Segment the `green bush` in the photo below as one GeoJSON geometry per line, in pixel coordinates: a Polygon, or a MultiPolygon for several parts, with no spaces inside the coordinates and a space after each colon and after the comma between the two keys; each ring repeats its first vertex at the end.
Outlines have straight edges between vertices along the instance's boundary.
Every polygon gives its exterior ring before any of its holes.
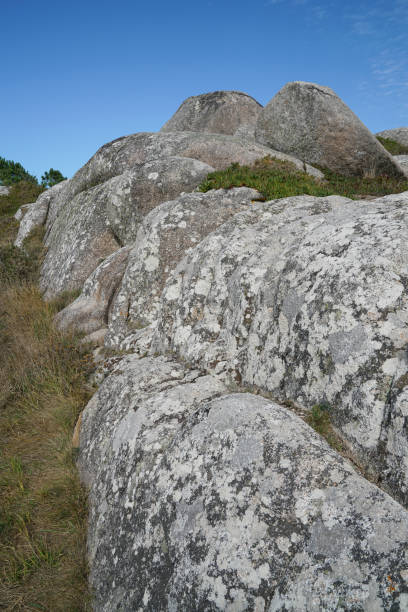
{"type": "Polygon", "coordinates": [[[258,190],[265,200],[269,200],[305,194],[315,196],[326,196],[336,194],[355,199],[368,195],[378,196],[400,192],[408,190],[408,180],[385,177],[368,178],[360,176],[354,177],[342,176],[322,167],[318,168],[324,173],[324,180],[316,179],[304,172],[299,171],[293,163],[279,160],[269,156],[257,161],[251,166],[241,166],[236,163],[224,170],[214,172],[209,174],[199,187],[200,191],[205,192],[211,189],[216,189],[246,186],[258,190]]]}

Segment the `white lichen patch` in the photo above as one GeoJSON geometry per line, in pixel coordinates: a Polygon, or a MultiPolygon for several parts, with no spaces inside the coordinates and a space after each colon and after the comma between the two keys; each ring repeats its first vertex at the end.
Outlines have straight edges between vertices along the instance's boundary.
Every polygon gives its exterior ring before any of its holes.
{"type": "Polygon", "coordinates": [[[152,345],[154,351],[171,350],[190,362],[212,370],[214,362],[226,360],[231,379],[260,388],[285,401],[291,400],[309,407],[323,403],[329,406],[336,425],[364,461],[369,457],[376,460],[394,495],[408,503],[403,490],[408,484],[405,462],[408,452],[399,441],[394,447],[391,440],[404,438],[402,421],[387,418],[408,370],[405,348],[408,337],[408,300],[404,285],[408,280],[408,241],[401,238],[408,234],[408,195],[399,193],[398,198],[385,197],[372,202],[357,202],[339,198],[318,198],[303,196],[253,205],[247,211],[237,214],[186,254],[168,280],[160,299],[159,319],[152,345]],[[167,291],[177,277],[179,297],[168,302],[167,291]],[[180,334],[188,319],[189,334],[180,334]],[[386,457],[380,450],[386,440],[386,457]],[[213,321],[217,321],[219,332],[214,331],[213,321]]]}

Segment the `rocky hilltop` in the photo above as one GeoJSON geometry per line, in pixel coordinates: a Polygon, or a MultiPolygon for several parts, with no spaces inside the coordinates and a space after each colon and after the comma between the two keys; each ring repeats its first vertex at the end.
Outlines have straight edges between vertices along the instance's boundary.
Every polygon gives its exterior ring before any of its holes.
{"type": "Polygon", "coordinates": [[[299,82],[287,84],[263,109],[253,98],[239,92],[217,92],[187,99],[159,133],[139,133],[105,144],[72,178],[48,190],[22,212],[17,246],[33,228],[44,224],[47,253],[41,270],[41,287],[47,299],[76,288],[81,295],[55,317],[58,327],[81,329],[101,360],[105,349],[113,356],[102,360],[96,378],[99,386],[78,423],[80,473],[89,490],[90,509],[88,547],[95,611],[263,611],[408,610],[408,191],[369,200],[303,195],[266,201],[259,192],[246,186],[202,192],[196,189],[210,172],[235,164],[248,165],[265,156],[292,163],[295,170],[324,183],[323,168],[349,175],[406,177],[405,171],[330,88],[299,82]],[[315,410],[329,414],[335,443],[330,444],[307,423],[315,410]]]}

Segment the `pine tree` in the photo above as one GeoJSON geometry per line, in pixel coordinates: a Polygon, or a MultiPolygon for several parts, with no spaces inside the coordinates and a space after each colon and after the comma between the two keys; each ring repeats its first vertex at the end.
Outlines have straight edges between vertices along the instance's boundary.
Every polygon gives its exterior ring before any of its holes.
{"type": "Polygon", "coordinates": [[[38,184],[37,178],[27,172],[20,163],[19,163],[0,157],[0,184],[5,185],[11,185],[18,182],[22,181],[38,184]]]}

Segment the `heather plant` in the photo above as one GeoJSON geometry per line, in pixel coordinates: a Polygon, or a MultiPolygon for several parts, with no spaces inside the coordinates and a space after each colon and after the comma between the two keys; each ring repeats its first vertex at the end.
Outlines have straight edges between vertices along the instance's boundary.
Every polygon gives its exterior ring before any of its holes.
{"type": "Polygon", "coordinates": [[[257,161],[251,166],[241,166],[237,164],[233,164],[225,170],[217,171],[209,174],[199,187],[200,191],[206,192],[211,189],[218,189],[245,186],[257,189],[262,195],[265,200],[270,200],[280,198],[305,194],[315,196],[341,195],[353,199],[359,199],[366,196],[380,196],[408,190],[408,179],[399,179],[387,177],[371,177],[356,176],[350,177],[337,174],[323,167],[318,168],[324,173],[324,180],[317,179],[304,172],[301,172],[292,162],[282,161],[268,156],[257,161]]]}

